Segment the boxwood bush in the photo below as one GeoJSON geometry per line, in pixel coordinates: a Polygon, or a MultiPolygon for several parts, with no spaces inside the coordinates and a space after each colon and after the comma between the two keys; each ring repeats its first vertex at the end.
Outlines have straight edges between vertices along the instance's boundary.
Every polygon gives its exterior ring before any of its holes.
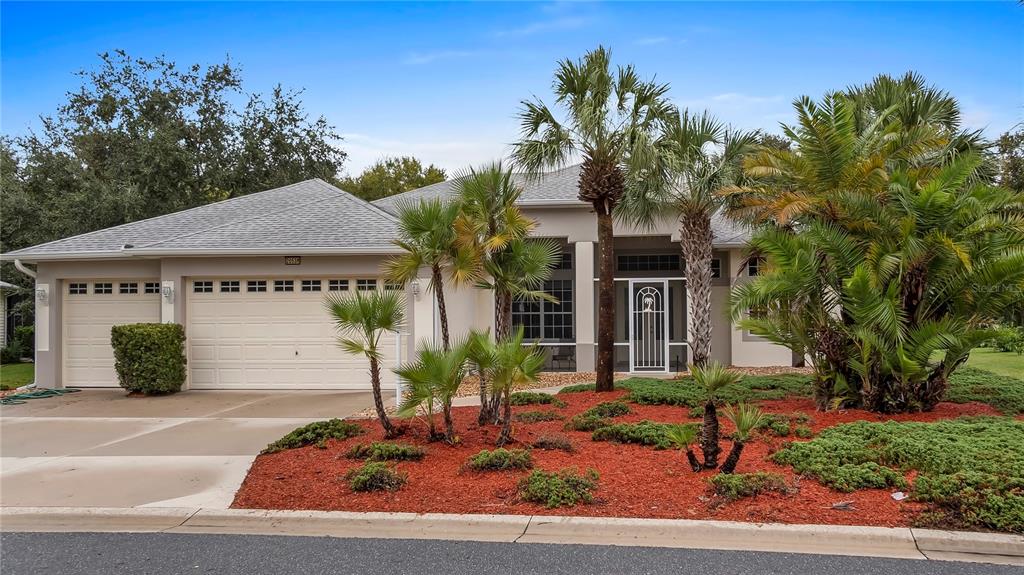
{"type": "Polygon", "coordinates": [[[184,329],[180,324],[140,323],[114,326],[111,329],[111,344],[114,352],[115,368],[120,386],[129,391],[147,394],[167,394],[179,391],[186,380],[186,359],[184,349],[185,340],[184,329]]]}
{"type": "Polygon", "coordinates": [[[345,477],[353,491],[362,492],[383,490],[392,491],[400,489],[407,482],[407,474],[399,472],[382,462],[369,462],[360,467],[353,469],[347,473],[345,477]]]}

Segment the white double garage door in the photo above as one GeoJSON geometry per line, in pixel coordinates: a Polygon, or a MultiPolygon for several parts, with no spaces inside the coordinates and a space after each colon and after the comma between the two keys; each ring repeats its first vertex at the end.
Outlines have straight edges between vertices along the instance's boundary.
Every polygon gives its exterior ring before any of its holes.
{"type": "MultiPolygon", "coordinates": [[[[324,303],[325,295],[361,288],[380,287],[381,281],[329,278],[263,278],[188,279],[181,294],[175,294],[175,305],[186,305],[186,331],[190,389],[369,389],[368,360],[345,353],[337,346],[338,333],[324,303]]],[[[68,387],[108,387],[117,385],[110,335],[112,325],[160,321],[161,296],[155,280],[126,280],[106,279],[65,284],[63,299],[63,380],[68,387]]],[[[381,338],[382,364],[382,384],[390,386],[396,382],[392,371],[399,355],[396,336],[388,333],[381,338]]]]}

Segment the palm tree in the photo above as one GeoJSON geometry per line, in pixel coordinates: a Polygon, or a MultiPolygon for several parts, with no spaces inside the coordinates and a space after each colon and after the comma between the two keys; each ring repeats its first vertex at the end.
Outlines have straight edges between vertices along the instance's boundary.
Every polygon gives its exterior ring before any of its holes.
{"type": "Polygon", "coordinates": [[[495,365],[492,386],[502,399],[502,428],[495,445],[501,447],[512,440],[511,429],[511,406],[510,395],[516,386],[535,381],[544,364],[544,355],[536,343],[530,346],[523,345],[523,330],[520,326],[511,336],[496,344],[495,365]]]}
{"type": "MultiPolygon", "coordinates": [[[[500,341],[509,338],[512,328],[512,305],[515,300],[555,300],[542,291],[544,281],[548,279],[557,260],[558,248],[552,241],[526,238],[528,233],[537,223],[523,215],[517,203],[521,190],[512,180],[512,173],[497,162],[477,170],[472,169],[459,178],[457,186],[461,211],[455,224],[458,239],[460,260],[453,268],[464,272],[460,278],[463,282],[474,278],[476,286],[494,291],[495,321],[495,338],[500,341]]],[[[497,420],[501,395],[489,394],[486,387],[481,386],[481,422],[497,420]]]]}
{"type": "Polygon", "coordinates": [[[481,401],[481,407],[478,417],[478,425],[484,425],[494,420],[493,408],[489,403],[493,400],[489,398],[490,381],[496,361],[496,348],[489,331],[481,332],[473,330],[469,333],[466,345],[467,359],[472,370],[478,375],[481,401]]]}
{"type": "Polygon", "coordinates": [[[433,420],[434,405],[439,403],[446,431],[441,437],[449,444],[454,444],[456,440],[454,425],[451,413],[452,400],[467,373],[467,347],[465,343],[459,344],[448,350],[436,347],[428,343],[421,346],[416,360],[394,370],[397,375],[407,382],[409,387],[398,412],[402,416],[413,416],[422,407],[426,412],[429,432],[431,439],[437,438],[433,420]]]}
{"type": "Polygon", "coordinates": [[[691,364],[689,368],[695,381],[703,390],[705,401],[703,413],[703,423],[701,429],[701,448],[704,460],[703,465],[705,469],[714,469],[718,464],[718,458],[721,451],[719,443],[719,425],[716,404],[719,400],[719,393],[722,389],[739,381],[741,377],[738,373],[729,370],[717,362],[711,362],[703,368],[691,364]]]}
{"type": "Polygon", "coordinates": [[[698,460],[692,449],[692,445],[697,442],[699,434],[696,426],[691,424],[671,426],[666,432],[666,437],[673,446],[680,450],[685,450],[687,460],[694,472],[700,472],[703,466],[698,460]]]}
{"type": "Polygon", "coordinates": [[[398,239],[392,242],[405,252],[387,260],[384,265],[385,274],[392,280],[403,283],[416,279],[421,267],[426,266],[430,269],[431,278],[428,287],[435,295],[441,327],[442,339],[444,350],[450,349],[450,340],[444,290],[444,268],[460,261],[456,252],[454,223],[459,211],[458,203],[435,198],[422,199],[417,203],[404,203],[399,205],[398,239]]]}
{"type": "Polygon", "coordinates": [[[369,362],[372,389],[377,416],[388,438],[397,436],[397,430],[389,419],[384,408],[381,392],[380,363],[382,356],[379,345],[381,337],[388,332],[397,333],[404,322],[405,301],[399,292],[387,290],[372,291],[365,295],[358,290],[347,295],[336,293],[326,296],[325,305],[339,332],[338,345],[347,353],[365,356],[369,362]]]}
{"type": "Polygon", "coordinates": [[[750,438],[753,431],[763,424],[766,418],[761,409],[745,403],[740,403],[734,408],[728,406],[722,411],[726,418],[732,422],[735,428],[732,447],[721,468],[720,472],[726,474],[734,473],[745,444],[750,438]]]}
{"type": "Polygon", "coordinates": [[[599,257],[599,276],[597,358],[597,391],[611,391],[614,387],[614,254],[613,213],[629,187],[639,188],[656,187],[661,183],[662,171],[659,166],[658,140],[660,127],[670,113],[671,106],[666,97],[669,85],[641,80],[631,65],[612,70],[609,50],[600,47],[576,61],[566,59],[559,63],[553,86],[556,103],[564,107],[567,117],[561,122],[543,101],[524,101],[519,116],[522,128],[520,141],[513,145],[513,159],[529,172],[538,173],[545,169],[561,167],[577,156],[582,157],[578,196],[581,201],[591,204],[596,214],[599,257]]]}
{"type": "Polygon", "coordinates": [[[678,218],[681,250],[685,263],[691,329],[689,341],[693,364],[703,368],[710,356],[712,321],[711,293],[712,275],[711,265],[713,241],[712,218],[722,207],[724,200],[722,193],[742,180],[742,159],[754,148],[758,134],[731,130],[708,113],[692,114],[685,110],[670,119],[662,145],[665,165],[672,185],[654,189],[648,194],[629,194],[620,206],[620,215],[625,221],[649,227],[665,214],[671,214],[678,218]]]}

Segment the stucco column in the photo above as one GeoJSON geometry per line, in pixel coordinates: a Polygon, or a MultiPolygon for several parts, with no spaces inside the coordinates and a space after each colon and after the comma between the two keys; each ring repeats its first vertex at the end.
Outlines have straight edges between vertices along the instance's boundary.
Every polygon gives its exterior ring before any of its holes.
{"type": "Polygon", "coordinates": [[[574,265],[575,277],[575,306],[576,364],[577,371],[584,372],[595,371],[595,314],[594,291],[595,287],[594,276],[594,242],[587,241],[575,243],[574,265]]]}

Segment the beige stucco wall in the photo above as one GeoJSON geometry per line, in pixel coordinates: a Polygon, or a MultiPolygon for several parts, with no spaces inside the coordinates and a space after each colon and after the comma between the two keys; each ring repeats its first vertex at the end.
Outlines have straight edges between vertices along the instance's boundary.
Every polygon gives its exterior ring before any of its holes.
{"type": "MultiPolygon", "coordinates": [[[[792,354],[789,349],[772,343],[731,325],[731,341],[732,361],[733,365],[743,367],[787,366],[792,365],[792,354]]],[[[743,250],[731,250],[730,257],[732,265],[730,267],[733,285],[737,285],[748,280],[745,267],[739,266],[743,259],[743,250]]]]}

